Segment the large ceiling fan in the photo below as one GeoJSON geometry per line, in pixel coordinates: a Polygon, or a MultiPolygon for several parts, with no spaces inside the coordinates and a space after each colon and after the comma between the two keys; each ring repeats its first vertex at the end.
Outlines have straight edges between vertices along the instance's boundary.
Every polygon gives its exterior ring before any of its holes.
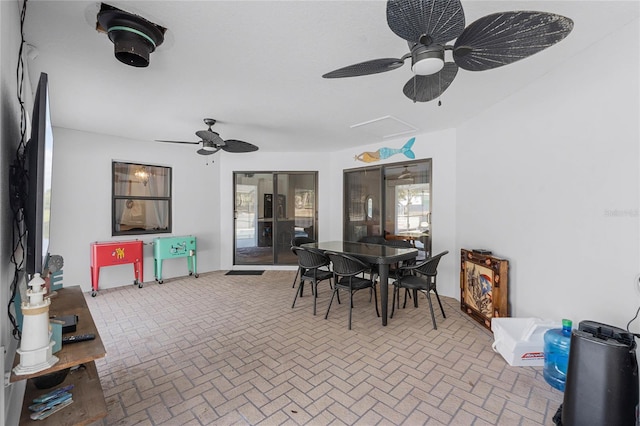
{"type": "Polygon", "coordinates": [[[323,78],[336,78],[360,76],[389,71],[401,67],[406,59],[410,58],[414,75],[404,86],[403,93],[414,102],[427,102],[437,98],[449,87],[460,68],[471,71],[484,71],[512,63],[532,55],[564,39],[573,30],[573,20],[553,13],[529,11],[512,11],[495,13],[482,17],[465,28],[465,16],[460,0],[388,0],[387,5],[387,23],[394,33],[408,42],[410,52],[399,58],[386,58],[370,60],[341,68],[324,74],[323,78]],[[452,52],[453,62],[445,62],[445,54],[447,50],[452,52]],[[445,44],[456,39],[453,45],[445,44]]]}
{"type": "Polygon", "coordinates": [[[202,144],[202,148],[198,149],[197,153],[201,155],[211,155],[221,150],[232,153],[241,153],[257,151],[258,147],[250,143],[233,139],[223,140],[218,133],[213,131],[211,127],[216,123],[216,119],[205,118],[204,123],[208,126],[208,130],[199,130],[194,133],[202,140],[198,142],[184,141],[158,140],[156,141],[160,142],[190,144],[202,144]]]}

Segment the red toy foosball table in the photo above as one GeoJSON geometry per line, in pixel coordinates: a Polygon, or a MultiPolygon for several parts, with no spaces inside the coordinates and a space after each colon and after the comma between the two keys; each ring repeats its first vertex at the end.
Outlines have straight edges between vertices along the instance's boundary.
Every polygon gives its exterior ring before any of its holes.
{"type": "Polygon", "coordinates": [[[99,272],[101,267],[119,265],[132,263],[134,267],[134,285],[138,285],[139,289],[143,287],[143,242],[140,240],[128,241],[98,242],[91,243],[91,267],[92,297],[96,296],[98,289],[99,272]]]}

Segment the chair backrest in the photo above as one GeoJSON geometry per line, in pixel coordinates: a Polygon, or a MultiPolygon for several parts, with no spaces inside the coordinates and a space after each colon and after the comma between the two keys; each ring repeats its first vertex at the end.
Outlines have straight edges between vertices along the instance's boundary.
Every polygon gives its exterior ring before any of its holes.
{"type": "Polygon", "coordinates": [[[415,270],[420,273],[429,276],[437,276],[437,268],[440,260],[444,255],[448,254],[448,251],[444,251],[431,257],[422,262],[423,263],[418,264],[415,270]]]}
{"type": "Polygon", "coordinates": [[[298,258],[298,262],[299,266],[308,269],[315,269],[320,267],[329,265],[330,261],[328,257],[321,251],[317,249],[293,246],[292,251],[296,254],[298,258]]]}
{"type": "Polygon", "coordinates": [[[364,243],[375,244],[384,245],[386,241],[384,237],[380,235],[373,235],[369,236],[364,236],[359,239],[358,242],[364,243]]]}
{"type": "Polygon", "coordinates": [[[291,241],[291,246],[296,247],[300,246],[303,244],[311,243],[315,243],[317,241],[309,237],[303,236],[297,236],[299,237],[294,237],[291,241]]]}
{"type": "Polygon", "coordinates": [[[330,260],[333,266],[332,268],[335,274],[342,276],[354,276],[358,274],[371,269],[371,266],[359,259],[343,253],[325,252],[325,253],[330,260]]]}

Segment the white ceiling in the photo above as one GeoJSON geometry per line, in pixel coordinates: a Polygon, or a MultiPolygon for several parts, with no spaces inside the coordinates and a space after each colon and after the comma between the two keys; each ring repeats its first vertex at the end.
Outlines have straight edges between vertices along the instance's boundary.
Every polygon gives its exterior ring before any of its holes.
{"type": "MultiPolygon", "coordinates": [[[[558,13],[574,20],[574,31],[562,42],[525,60],[491,71],[475,72],[461,70],[437,106],[437,101],[413,104],[401,91],[411,74],[409,61],[400,69],[370,76],[328,80],[320,77],[328,71],[365,60],[388,57],[399,57],[408,52],[407,43],[387,28],[385,1],[104,1],[111,5],[138,15],[166,28],[165,42],[151,55],[149,68],[128,67],[116,60],[108,37],[94,28],[100,2],[33,0],[28,1],[24,40],[33,47],[28,66],[33,83],[42,70],[49,74],[52,120],[54,126],[141,140],[162,149],[163,145],[154,139],[197,141],[194,131],[206,129],[202,119],[209,116],[218,120],[214,128],[225,139],[239,139],[256,144],[264,151],[331,151],[385,140],[366,126],[350,128],[355,124],[390,116],[415,128],[416,134],[456,127],[475,114],[518,91],[632,20],[638,19],[638,8],[634,1],[493,1],[463,0],[467,25],[486,14],[508,10],[536,10],[558,13]]],[[[605,51],[593,52],[616,64],[605,51]]],[[[185,146],[185,152],[195,151],[196,147],[185,146]]]]}

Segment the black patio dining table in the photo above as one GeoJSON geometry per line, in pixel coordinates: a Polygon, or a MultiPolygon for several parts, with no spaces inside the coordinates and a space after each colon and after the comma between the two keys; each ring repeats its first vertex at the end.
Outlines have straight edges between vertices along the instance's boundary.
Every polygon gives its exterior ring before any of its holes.
{"type": "Polygon", "coordinates": [[[322,251],[329,251],[351,255],[371,264],[377,264],[380,280],[381,308],[382,325],[387,326],[388,298],[388,288],[389,266],[403,260],[408,260],[416,258],[418,254],[418,250],[414,248],[401,248],[383,245],[343,241],[332,241],[324,242],[320,242],[303,244],[302,247],[312,248],[316,248],[322,251]]]}

